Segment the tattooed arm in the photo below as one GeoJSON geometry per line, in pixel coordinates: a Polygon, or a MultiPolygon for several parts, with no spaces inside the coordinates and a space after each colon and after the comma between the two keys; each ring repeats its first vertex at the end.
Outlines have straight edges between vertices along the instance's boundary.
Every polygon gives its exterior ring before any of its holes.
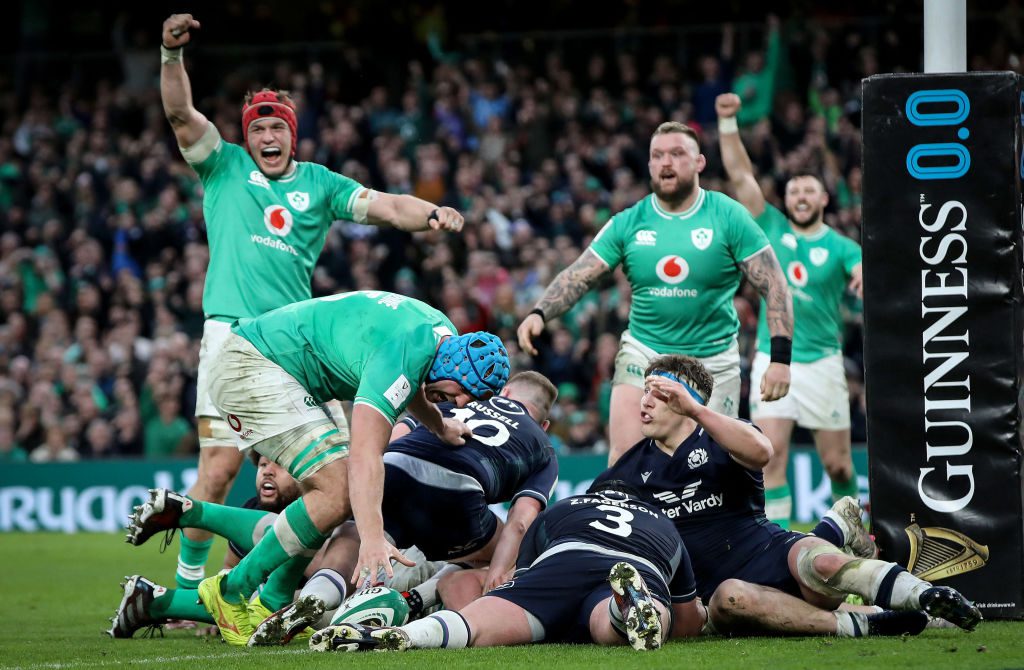
{"type": "MultiPolygon", "coordinates": [[[[792,301],[785,277],[774,252],[771,247],[767,247],[739,264],[746,278],[765,299],[766,320],[771,337],[784,337],[792,339],[794,325],[792,301]]],[[[762,379],[761,390],[763,401],[776,400],[786,395],[789,389],[790,373],[789,365],[772,361],[762,379]]]]}
{"type": "Polygon", "coordinates": [[[578,299],[600,280],[605,275],[612,269],[588,248],[579,257],[575,262],[556,276],[534,308],[544,313],[544,318],[535,312],[527,316],[519,326],[517,333],[521,349],[533,356],[538,353],[531,340],[543,331],[545,321],[562,315],[574,305],[578,299]]]}

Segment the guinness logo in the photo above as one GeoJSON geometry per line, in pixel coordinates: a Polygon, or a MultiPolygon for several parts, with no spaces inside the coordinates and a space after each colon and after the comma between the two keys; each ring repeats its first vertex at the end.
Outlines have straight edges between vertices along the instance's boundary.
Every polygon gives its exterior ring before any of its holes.
{"type": "Polygon", "coordinates": [[[980,545],[965,535],[950,529],[934,527],[921,528],[915,523],[904,529],[910,539],[910,555],[907,567],[913,575],[925,581],[938,581],[981,568],[987,563],[989,556],[988,545],[980,545]]]}

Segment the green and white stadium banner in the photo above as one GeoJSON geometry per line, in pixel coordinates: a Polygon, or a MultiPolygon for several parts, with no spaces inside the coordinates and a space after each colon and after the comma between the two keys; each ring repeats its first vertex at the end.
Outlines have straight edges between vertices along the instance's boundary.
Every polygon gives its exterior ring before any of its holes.
{"type": "MultiPolygon", "coordinates": [[[[0,472],[0,532],[116,532],[122,528],[133,507],[146,499],[150,488],[166,488],[187,492],[196,478],[196,463],[190,460],[165,459],[161,460],[116,460],[53,464],[6,464],[0,472]]],[[[813,449],[791,449],[790,480],[794,496],[794,514],[797,521],[808,522],[818,519],[831,505],[830,485],[813,449]]],[[[553,498],[557,499],[584,492],[594,477],[605,468],[606,455],[561,455],[559,480],[553,498]]],[[[228,498],[228,504],[240,504],[253,495],[255,472],[251,463],[245,461],[244,468],[228,498]]],[[[856,447],[853,452],[855,466],[859,472],[867,472],[866,449],[856,447]]],[[[859,480],[862,496],[866,494],[867,478],[862,476],[859,480]]]]}

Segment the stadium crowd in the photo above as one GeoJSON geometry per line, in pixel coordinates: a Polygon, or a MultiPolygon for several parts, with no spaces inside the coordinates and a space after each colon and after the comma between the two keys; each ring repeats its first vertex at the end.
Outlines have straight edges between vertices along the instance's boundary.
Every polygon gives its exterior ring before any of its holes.
{"type": "MultiPolygon", "coordinates": [[[[564,453],[604,449],[610,379],[620,331],[626,326],[630,289],[621,274],[584,298],[551,331],[536,362],[518,351],[514,329],[553,277],[572,262],[609,217],[647,195],[647,140],[661,121],[680,120],[698,130],[709,165],[701,186],[726,191],[717,149],[714,98],[732,89],[745,100],[740,126],[768,202],[781,207],[781,185],[799,170],[823,175],[832,199],[825,220],[839,231],[859,241],[861,206],[860,78],[873,74],[915,68],[917,47],[869,23],[770,21],[739,38],[732,26],[704,31],[717,48],[660,53],[644,48],[594,51],[585,56],[567,47],[528,54],[498,42],[459,54],[442,52],[407,63],[400,74],[374,82],[308,57],[275,61],[271,79],[223,75],[222,87],[196,87],[196,103],[229,142],[241,142],[239,110],[242,90],[252,85],[271,84],[290,89],[300,109],[298,159],[316,161],[383,192],[408,193],[459,209],[467,220],[465,234],[408,233],[335,223],[314,276],[314,296],[355,289],[388,289],[422,299],[444,311],[460,331],[489,330],[503,338],[517,369],[536,368],[560,387],[552,434],[564,453]]],[[[30,86],[23,97],[8,80],[0,99],[0,460],[62,461],[130,455],[159,456],[192,454],[198,446],[192,419],[207,260],[199,181],[178,153],[159,101],[159,52],[151,39],[144,48],[120,47],[123,77],[72,87],[30,86]]],[[[865,440],[858,306],[851,303],[846,351],[855,442],[865,440]]],[[[741,351],[749,361],[756,327],[757,294],[745,286],[734,299],[742,322],[741,351]]],[[[999,37],[971,69],[1006,69],[1019,67],[1005,40],[999,37]]],[[[205,79],[217,65],[207,56],[205,79]]]]}

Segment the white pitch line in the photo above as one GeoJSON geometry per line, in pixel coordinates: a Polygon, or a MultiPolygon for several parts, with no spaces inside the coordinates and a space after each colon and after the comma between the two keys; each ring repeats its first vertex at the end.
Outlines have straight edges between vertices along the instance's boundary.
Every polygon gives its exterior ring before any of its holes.
{"type": "MultiPolygon", "coordinates": [[[[0,666],[0,670],[60,670],[68,668],[80,668],[121,665],[129,665],[159,663],[173,663],[185,661],[208,660],[214,660],[230,658],[239,658],[239,653],[219,653],[221,654],[200,655],[196,654],[176,656],[165,656],[119,660],[108,659],[93,661],[54,662],[19,666],[0,666]]],[[[293,649],[291,650],[264,650],[260,655],[293,655],[305,653],[312,653],[307,649],[293,649]]]]}

